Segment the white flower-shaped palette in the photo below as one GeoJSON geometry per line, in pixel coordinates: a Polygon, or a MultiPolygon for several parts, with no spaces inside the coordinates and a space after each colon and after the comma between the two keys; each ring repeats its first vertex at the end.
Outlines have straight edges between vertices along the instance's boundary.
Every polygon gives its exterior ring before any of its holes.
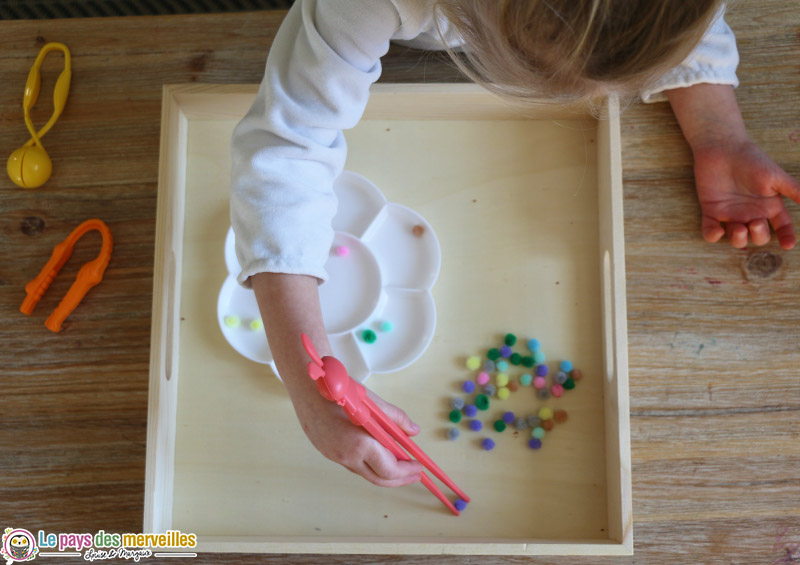
{"type": "MultiPolygon", "coordinates": [[[[389,203],[378,188],[364,177],[345,170],[335,182],[334,190],[338,199],[338,209],[333,221],[335,236],[325,268],[330,278],[318,288],[322,312],[334,356],[344,363],[352,377],[363,383],[373,373],[388,373],[407,367],[422,355],[432,340],[436,322],[435,307],[431,291],[440,271],[441,253],[437,237],[425,219],[412,209],[396,203],[389,203]],[[363,337],[365,330],[373,330],[376,340],[369,344],[363,337]],[[341,247],[346,248],[346,254],[340,255],[335,251],[341,247]]],[[[228,276],[222,286],[217,303],[218,322],[225,338],[236,351],[248,359],[269,365],[278,374],[263,328],[250,329],[250,322],[261,319],[254,292],[240,286],[235,278],[241,270],[235,254],[235,238],[232,228],[228,232],[224,250],[228,276]],[[235,328],[225,323],[231,316],[242,321],[235,328]]]]}

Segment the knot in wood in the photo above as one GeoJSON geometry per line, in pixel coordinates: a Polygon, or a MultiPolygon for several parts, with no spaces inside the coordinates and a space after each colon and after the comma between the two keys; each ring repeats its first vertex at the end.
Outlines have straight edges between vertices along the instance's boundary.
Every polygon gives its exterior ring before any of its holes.
{"type": "Polygon", "coordinates": [[[23,219],[20,225],[20,231],[26,235],[31,236],[37,235],[43,231],[45,226],[45,221],[41,217],[33,216],[28,216],[23,219]]]}
{"type": "Polygon", "coordinates": [[[767,251],[760,251],[752,254],[746,259],[745,269],[748,279],[765,279],[773,276],[779,271],[783,264],[783,260],[781,256],[767,251]]]}

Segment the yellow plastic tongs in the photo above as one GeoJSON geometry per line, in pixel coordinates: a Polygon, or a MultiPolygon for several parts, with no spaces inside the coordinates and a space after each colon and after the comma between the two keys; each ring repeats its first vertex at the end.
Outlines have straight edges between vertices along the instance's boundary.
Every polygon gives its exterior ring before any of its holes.
{"type": "Polygon", "coordinates": [[[71,82],[71,58],[69,50],[63,43],[52,42],[45,45],[39,53],[30,71],[26,82],[23,102],[24,118],[32,138],[24,145],[13,152],[6,163],[9,176],[14,183],[23,188],[35,188],[43,185],[48,179],[52,171],[52,163],[41,142],[41,138],[50,130],[61,114],[65,106],[71,82]],[[30,117],[30,111],[37,101],[41,83],[40,68],[47,54],[55,50],[63,51],[65,66],[56,82],[53,98],[54,111],[48,122],[37,133],[30,117]]]}

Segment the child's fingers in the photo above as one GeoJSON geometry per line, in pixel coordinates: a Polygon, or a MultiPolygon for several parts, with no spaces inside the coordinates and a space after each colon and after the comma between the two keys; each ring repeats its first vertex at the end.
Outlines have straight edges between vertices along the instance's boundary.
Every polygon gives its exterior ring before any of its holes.
{"type": "Polygon", "coordinates": [[[766,219],[752,220],[748,225],[748,227],[750,238],[754,245],[761,246],[769,242],[770,238],[770,230],[766,219]]]}
{"type": "Polygon", "coordinates": [[[402,486],[413,483],[420,479],[420,473],[425,469],[418,461],[414,460],[407,461],[399,460],[390,452],[381,446],[376,446],[376,449],[370,450],[364,458],[364,466],[368,472],[363,476],[378,486],[391,487],[402,486]]]}
{"type": "Polygon", "coordinates": [[[717,220],[711,217],[704,215],[702,219],[702,226],[701,228],[702,234],[705,240],[710,243],[716,243],[722,238],[725,233],[725,231],[717,220]]]}
{"type": "Polygon", "coordinates": [[[793,248],[796,243],[796,237],[791,216],[785,207],[775,216],[770,218],[770,222],[775,232],[782,249],[788,250],[793,248]]]}
{"type": "Polygon", "coordinates": [[[747,247],[748,237],[748,229],[743,223],[729,222],[727,225],[727,234],[732,246],[739,249],[747,247]]]}

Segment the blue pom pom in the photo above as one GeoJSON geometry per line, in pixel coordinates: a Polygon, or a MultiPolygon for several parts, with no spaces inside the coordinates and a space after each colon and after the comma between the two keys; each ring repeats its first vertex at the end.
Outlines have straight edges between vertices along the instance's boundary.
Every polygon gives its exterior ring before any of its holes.
{"type": "Polygon", "coordinates": [[[483,449],[488,451],[493,449],[495,447],[495,443],[492,439],[488,438],[486,438],[482,441],[482,445],[483,449]]]}
{"type": "Polygon", "coordinates": [[[469,426],[472,431],[478,431],[482,429],[483,425],[481,421],[479,420],[472,420],[469,422],[469,426]]]}
{"type": "Polygon", "coordinates": [[[572,371],[573,367],[572,362],[568,360],[562,360],[560,364],[560,370],[565,372],[569,372],[572,371]]]}
{"type": "Polygon", "coordinates": [[[512,351],[511,347],[507,345],[503,345],[500,349],[500,356],[504,358],[507,358],[511,356],[512,352],[512,351]]]}
{"type": "Polygon", "coordinates": [[[531,449],[537,450],[541,448],[542,444],[541,440],[537,438],[533,438],[529,440],[528,444],[531,449]]]}
{"type": "Polygon", "coordinates": [[[466,405],[464,408],[464,413],[468,418],[472,418],[476,416],[478,411],[477,407],[473,404],[469,404],[471,405],[466,405]]]}
{"type": "Polygon", "coordinates": [[[472,381],[465,381],[462,387],[464,392],[466,393],[470,393],[474,392],[475,388],[475,383],[472,381]]]}
{"type": "Polygon", "coordinates": [[[502,419],[505,423],[510,425],[514,422],[515,418],[515,416],[513,412],[509,411],[503,414],[502,419]]]}
{"type": "Polygon", "coordinates": [[[535,339],[530,339],[527,343],[528,348],[531,352],[535,352],[539,350],[540,346],[540,344],[539,340],[535,339]]]}
{"type": "Polygon", "coordinates": [[[459,498],[454,503],[454,507],[460,512],[465,510],[467,506],[467,503],[463,500],[459,498]]]}

